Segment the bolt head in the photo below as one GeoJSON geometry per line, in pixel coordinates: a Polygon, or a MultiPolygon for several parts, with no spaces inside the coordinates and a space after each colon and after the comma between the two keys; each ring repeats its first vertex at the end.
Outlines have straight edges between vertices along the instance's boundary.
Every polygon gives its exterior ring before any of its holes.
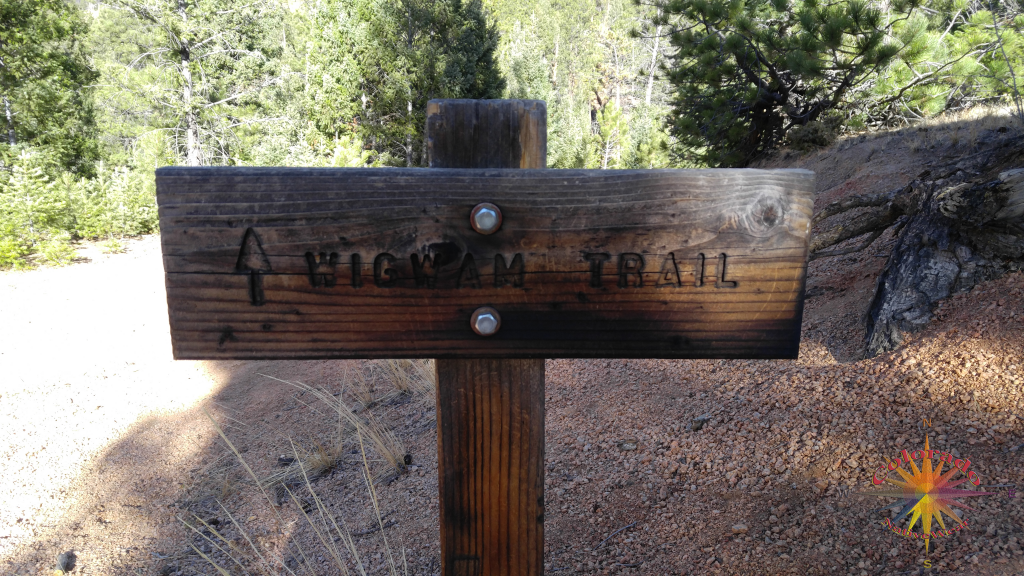
{"type": "Polygon", "coordinates": [[[494,334],[499,330],[501,323],[501,319],[499,313],[494,308],[485,306],[479,308],[473,312],[471,319],[471,326],[474,332],[481,336],[490,336],[494,334]]]}
{"type": "Polygon", "coordinates": [[[500,228],[502,221],[502,215],[500,210],[496,205],[489,203],[480,203],[472,210],[470,220],[472,228],[477,232],[484,235],[492,234],[500,228]]]}

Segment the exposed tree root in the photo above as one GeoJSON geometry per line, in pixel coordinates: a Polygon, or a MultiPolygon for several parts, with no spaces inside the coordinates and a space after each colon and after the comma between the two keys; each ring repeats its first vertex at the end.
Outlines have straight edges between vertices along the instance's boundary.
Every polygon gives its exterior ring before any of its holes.
{"type": "Polygon", "coordinates": [[[962,157],[950,172],[929,180],[930,172],[925,172],[907,186],[884,193],[851,197],[832,203],[815,216],[814,223],[854,210],[868,209],[814,237],[810,243],[811,260],[855,253],[868,247],[887,230],[893,228],[896,240],[877,285],[867,318],[867,354],[871,356],[897,347],[906,333],[921,329],[931,320],[933,308],[939,300],[969,289],[978,283],[1024,267],[1024,167],[1003,171],[996,180],[966,180],[972,175],[1019,160],[1023,153],[1016,144],[1018,137],[998,142],[988,153],[962,157]],[[865,240],[854,247],[827,251],[832,246],[865,235],[865,240]]]}

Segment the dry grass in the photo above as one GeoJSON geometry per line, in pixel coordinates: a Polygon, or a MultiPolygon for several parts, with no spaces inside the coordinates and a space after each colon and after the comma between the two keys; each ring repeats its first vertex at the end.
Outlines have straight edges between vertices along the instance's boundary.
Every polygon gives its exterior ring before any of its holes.
{"type": "MultiPolygon", "coordinates": [[[[180,521],[195,535],[194,551],[221,574],[292,575],[322,573],[324,558],[339,574],[368,574],[352,534],[343,519],[333,516],[312,487],[312,482],[335,468],[350,454],[359,453],[363,476],[381,542],[388,575],[407,574],[404,551],[396,552],[387,539],[383,517],[378,503],[375,483],[397,476],[406,470],[407,451],[403,442],[371,408],[419,400],[433,403],[435,384],[433,366],[430,361],[387,360],[370,364],[367,370],[352,370],[344,374],[340,392],[333,393],[326,388],[260,374],[298,389],[294,398],[322,420],[336,422],[333,428],[323,439],[300,443],[291,440],[291,462],[284,468],[261,479],[244,460],[221,426],[207,413],[228,449],[222,457],[198,472],[209,480],[203,498],[213,497],[228,522],[212,524],[198,515],[180,521]],[[252,480],[275,517],[262,524],[285,526],[278,506],[289,499],[300,512],[308,550],[303,548],[299,538],[291,538],[283,551],[267,548],[263,539],[247,532],[221,502],[252,485],[244,480],[246,476],[252,480]],[[229,464],[232,456],[244,472],[229,464]]],[[[227,416],[225,426],[235,427],[245,425],[227,416]]]]}
{"type": "Polygon", "coordinates": [[[402,396],[413,396],[421,394],[432,399],[435,387],[435,379],[432,361],[400,359],[402,360],[386,360],[370,363],[367,372],[360,369],[346,371],[342,384],[342,394],[352,400],[351,410],[358,413],[377,405],[391,402],[402,396]]]}
{"type": "Polygon", "coordinates": [[[325,419],[330,417],[336,421],[334,433],[326,442],[318,442],[311,448],[296,447],[295,463],[290,466],[262,480],[264,487],[284,482],[294,482],[298,464],[315,477],[330,471],[355,447],[358,438],[364,438],[373,450],[369,461],[375,464],[373,478],[377,480],[397,475],[405,471],[407,450],[404,443],[369,409],[406,398],[434,403],[435,378],[431,361],[387,360],[370,366],[369,375],[360,370],[347,373],[342,383],[342,392],[336,395],[321,387],[310,386],[301,382],[284,380],[269,375],[262,375],[301,390],[300,396],[311,395],[316,402],[300,402],[325,419]],[[393,388],[385,393],[381,393],[383,381],[391,382],[393,388]],[[347,404],[342,398],[347,396],[355,402],[351,405],[347,404]]]}
{"type": "Polygon", "coordinates": [[[372,368],[368,376],[362,369],[351,370],[346,369],[343,384],[342,394],[346,394],[354,400],[353,408],[357,411],[367,409],[378,403],[389,399],[387,394],[379,394],[376,375],[372,368]]]}
{"type": "Polygon", "coordinates": [[[435,386],[435,378],[432,361],[416,361],[403,359],[401,360],[386,360],[379,364],[384,375],[401,394],[410,394],[421,393],[433,397],[435,386]]]}
{"type": "Polygon", "coordinates": [[[860,142],[881,140],[901,136],[911,139],[906,143],[912,152],[918,152],[931,146],[936,143],[947,143],[963,149],[971,149],[976,147],[986,132],[1000,130],[1015,135],[1024,135],[1024,125],[1013,113],[1013,109],[1007,106],[982,105],[966,109],[948,112],[926,118],[908,127],[904,126],[869,131],[849,132],[840,137],[833,146],[836,150],[843,150],[860,142]]]}
{"type": "Polygon", "coordinates": [[[376,480],[400,473],[405,469],[406,448],[403,443],[391,430],[370,412],[365,410],[358,414],[338,397],[323,388],[263,375],[268,378],[293,386],[312,396],[320,402],[321,407],[325,407],[334,412],[337,420],[336,432],[328,447],[321,447],[310,452],[297,451],[296,463],[290,467],[264,480],[264,485],[273,484],[286,480],[293,475],[296,464],[300,464],[304,469],[322,472],[333,467],[343,454],[360,439],[366,439],[373,450],[375,457],[369,460],[378,465],[373,476],[376,480]]]}
{"type": "MultiPolygon", "coordinates": [[[[300,496],[285,483],[284,488],[288,497],[300,512],[317,545],[315,549],[304,548],[298,539],[292,537],[285,551],[290,552],[297,562],[290,566],[282,553],[262,545],[260,539],[253,537],[218,499],[221,512],[230,522],[225,526],[214,525],[194,514],[188,519],[179,517],[180,521],[211,549],[206,553],[194,544],[190,544],[193,550],[223,576],[242,575],[278,576],[285,573],[291,576],[322,574],[322,569],[317,568],[316,561],[326,558],[339,574],[367,576],[367,570],[356,545],[355,540],[344,519],[331,513],[312,487],[312,470],[305,464],[315,462],[316,454],[305,453],[292,442],[292,449],[301,479],[301,488],[309,497],[300,496]],[[227,560],[219,562],[214,559],[212,549],[216,549],[227,560]],[[228,531],[237,533],[238,537],[230,537],[228,531]]],[[[363,476],[382,543],[388,574],[392,576],[409,574],[404,547],[396,552],[387,537],[375,487],[363,432],[375,432],[371,425],[361,424],[354,427],[355,438],[362,460],[363,476]]],[[[259,490],[276,517],[268,524],[287,525],[266,487],[266,482],[260,480],[217,423],[207,411],[207,416],[224,442],[259,490]]],[[[307,390],[315,393],[317,389],[306,386],[307,390]]],[[[298,387],[305,385],[287,382],[298,387]]]]}

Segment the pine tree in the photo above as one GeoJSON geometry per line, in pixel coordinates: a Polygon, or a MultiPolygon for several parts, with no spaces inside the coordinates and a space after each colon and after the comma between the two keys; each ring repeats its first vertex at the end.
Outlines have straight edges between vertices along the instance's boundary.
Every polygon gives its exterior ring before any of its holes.
{"type": "Polygon", "coordinates": [[[261,92],[281,82],[278,57],[284,49],[281,45],[282,7],[270,0],[256,0],[242,4],[224,0],[114,0],[104,15],[107,48],[123,69],[113,78],[143,106],[131,113],[148,116],[150,125],[169,128],[176,149],[188,166],[234,162],[238,155],[231,151],[235,129],[248,123],[261,106],[261,92]],[[129,80],[142,79],[137,85],[129,80]]]}
{"type": "Polygon", "coordinates": [[[18,145],[40,148],[61,168],[88,173],[97,155],[97,145],[89,84],[95,81],[98,75],[89,64],[82,42],[88,30],[80,12],[72,3],[61,0],[4,0],[0,5],[0,107],[2,112],[3,137],[0,141],[0,163],[9,170],[14,163],[18,145]]]}
{"type": "Polygon", "coordinates": [[[480,0],[465,3],[460,0],[328,0],[315,19],[320,32],[311,51],[310,100],[324,105],[316,109],[314,120],[321,133],[335,135],[355,130],[378,154],[378,162],[410,166],[422,165],[426,162],[423,135],[427,100],[438,98],[459,98],[482,99],[501,97],[506,85],[494,59],[499,35],[493,25],[488,25],[480,0]]]}
{"type": "Polygon", "coordinates": [[[815,0],[676,0],[664,4],[662,22],[675,26],[670,41],[675,50],[667,75],[674,89],[671,132],[679,141],[681,153],[710,166],[743,166],[762,153],[782,143],[788,129],[821,120],[827,112],[841,108],[861,94],[867,81],[896,59],[916,38],[911,29],[896,40],[892,30],[910,17],[922,0],[894,0],[887,14],[864,0],[828,3],[815,0]]]}

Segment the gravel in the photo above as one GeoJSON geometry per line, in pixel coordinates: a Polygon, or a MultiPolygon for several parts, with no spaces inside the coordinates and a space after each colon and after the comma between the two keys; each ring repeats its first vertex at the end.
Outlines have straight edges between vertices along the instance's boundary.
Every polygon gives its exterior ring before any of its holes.
{"type": "MultiPolygon", "coordinates": [[[[553,360],[546,363],[545,569],[551,574],[895,574],[923,567],[924,543],[897,536],[881,526],[885,500],[865,495],[875,469],[904,450],[932,447],[969,459],[985,484],[1017,483],[1016,499],[1005,492],[972,500],[968,528],[951,537],[931,540],[930,562],[944,574],[1007,574],[1023,572],[1024,480],[1024,274],[1015,273],[943,302],[929,327],[892,353],[865,360],[863,317],[881,266],[885,237],[866,252],[811,263],[800,356],[796,361],[772,360],[553,360]]],[[[316,573],[329,573],[330,554],[306,526],[302,509],[313,510],[317,503],[301,484],[264,496],[218,437],[213,418],[260,478],[281,471],[280,459],[331,444],[337,419],[295,390],[261,375],[303,381],[349,400],[352,371],[369,370],[370,362],[173,362],[171,357],[157,237],[131,242],[129,253],[107,256],[87,248],[91,261],[66,268],[0,274],[0,457],[0,574],[34,574],[52,570],[60,552],[75,551],[75,574],[216,574],[195,549],[238,571],[207,539],[215,530],[243,550],[250,540],[270,562],[296,567],[304,563],[295,546],[302,544],[316,573]]],[[[370,574],[385,574],[388,549],[404,552],[410,574],[439,575],[436,438],[433,398],[422,396],[387,401],[369,410],[401,439],[414,462],[405,473],[375,486],[386,529],[377,530],[357,454],[347,453],[311,485],[330,513],[345,520],[370,574]]],[[[850,170],[842,178],[825,173],[831,187],[854,181],[845,191],[892,185],[899,169],[872,175],[850,170]]],[[[818,200],[831,200],[846,192],[828,189],[818,200]]],[[[243,563],[254,562],[251,553],[238,554],[243,563]]]]}

